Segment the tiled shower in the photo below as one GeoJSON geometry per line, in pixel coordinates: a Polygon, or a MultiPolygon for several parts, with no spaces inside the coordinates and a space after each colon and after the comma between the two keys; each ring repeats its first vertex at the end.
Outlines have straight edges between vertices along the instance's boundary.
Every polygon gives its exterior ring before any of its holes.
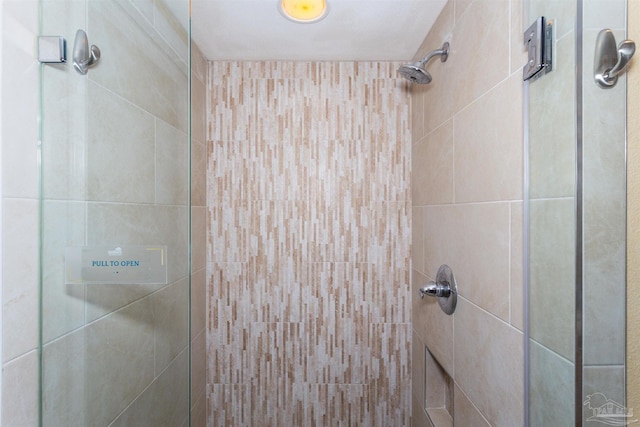
{"type": "Polygon", "coordinates": [[[522,268],[523,166],[523,87],[521,66],[526,62],[522,41],[522,1],[448,2],[419,51],[422,55],[448,39],[453,51],[446,62],[431,64],[432,85],[412,87],[412,203],[413,215],[412,246],[413,290],[433,280],[440,265],[447,264],[453,269],[460,295],[454,316],[445,316],[436,301],[422,300],[412,291],[413,356],[413,423],[429,426],[423,407],[427,408],[436,425],[452,425],[452,417],[456,426],[517,426],[523,423],[524,400],[522,268]]]}
{"type": "MultiPolygon", "coordinates": [[[[523,271],[523,155],[522,66],[526,60],[522,45],[522,0],[449,0],[414,60],[449,40],[453,49],[446,63],[435,62],[429,67],[434,81],[428,86],[409,85],[396,74],[397,62],[207,61],[193,45],[192,72],[192,253],[191,360],[192,426],[303,425],[430,426],[423,408],[428,406],[435,425],[520,426],[524,416],[523,271]],[[461,295],[455,317],[444,316],[434,301],[421,300],[415,290],[433,277],[441,263],[453,267],[461,295]]],[[[38,33],[36,0],[1,0],[2,25],[2,222],[3,258],[2,426],[37,426],[38,385],[37,322],[38,194],[36,146],[38,64],[34,61],[32,40],[38,33]]],[[[178,279],[175,285],[138,304],[148,316],[185,295],[171,292],[185,284],[178,279]]],[[[178,340],[165,357],[187,359],[185,330],[168,328],[178,340]]],[[[118,422],[143,419],[156,395],[149,394],[118,422]]],[[[66,318],[54,327],[64,336],[81,326],[66,318]]],[[[174,187],[163,195],[184,207],[183,193],[174,187]]],[[[121,0],[145,13],[156,2],[121,0]]],[[[104,218],[138,200],[105,207],[104,218]]],[[[150,358],[162,358],[163,349],[147,342],[150,358]]],[[[147,103],[126,102],[118,108],[152,108],[147,103]]],[[[185,123],[169,123],[179,130],[177,140],[185,136],[185,123]]],[[[158,112],[154,129],[170,122],[158,112]]],[[[116,90],[102,83],[90,91],[116,90]]],[[[187,153],[164,153],[164,161],[187,153]]],[[[183,397],[167,401],[186,407],[183,397]]],[[[166,231],[175,226],[171,219],[161,227],[166,231]]]]}
{"type": "MultiPolygon", "coordinates": [[[[423,255],[440,247],[447,229],[480,242],[499,235],[497,246],[486,248],[483,264],[471,251],[445,257],[464,283],[475,278],[453,259],[460,258],[485,271],[495,265],[501,274],[487,300],[484,293],[462,288],[473,295],[459,304],[460,318],[473,328],[479,320],[488,322],[493,333],[486,337],[491,346],[506,348],[465,373],[460,364],[452,396],[456,409],[468,408],[460,417],[483,417],[499,426],[503,418],[493,418],[494,405],[509,405],[508,421],[521,416],[521,340],[518,307],[519,236],[521,201],[516,177],[521,159],[518,120],[504,132],[496,151],[511,158],[513,166],[499,182],[509,181],[508,188],[494,188],[489,181],[476,188],[477,176],[465,182],[464,170],[474,174],[475,153],[456,148],[461,162],[454,177],[441,172],[441,159],[453,153],[434,153],[427,142],[463,132],[482,135],[483,130],[459,125],[484,121],[479,115],[491,108],[515,116],[500,100],[518,93],[516,42],[520,1],[477,1],[467,6],[450,1],[417,56],[450,39],[453,50],[448,62],[433,69],[433,85],[412,88],[396,75],[397,62],[204,62],[196,55],[193,64],[193,228],[194,260],[197,266],[192,272],[195,287],[192,307],[193,425],[202,425],[205,408],[208,425],[408,425],[428,422],[410,406],[420,397],[420,379],[424,371],[425,318],[431,310],[412,290],[438,266],[425,264],[423,255]],[[481,39],[471,48],[460,40],[476,30],[470,17],[482,13],[500,41],[498,74],[469,81],[460,78],[463,57],[492,48],[481,39]],[[479,385],[496,375],[497,366],[506,367],[510,386],[498,382],[494,403],[484,401],[479,385]],[[485,219],[489,236],[464,234],[471,216],[485,219]],[[442,221],[429,241],[420,238],[436,221],[442,221]],[[452,201],[452,182],[461,196],[452,201]],[[434,193],[417,193],[428,184],[434,193]],[[206,402],[197,397],[206,389],[206,402]],[[415,266],[411,284],[411,255],[415,266]],[[510,299],[500,299],[506,288],[510,299]]],[[[9,124],[12,112],[3,108],[3,162],[22,166],[3,169],[5,212],[23,218],[24,227],[12,243],[30,260],[35,257],[37,197],[36,177],[13,178],[24,170],[36,170],[32,132],[21,133],[9,124]],[[26,141],[17,152],[7,135],[26,141]]],[[[2,420],[5,425],[34,425],[37,390],[35,341],[26,340],[24,351],[4,361],[2,420]]],[[[21,286],[15,298],[4,300],[4,325],[24,321],[35,307],[35,285],[21,286]],[[14,306],[19,308],[15,318],[7,318],[14,306]]],[[[3,21],[36,33],[36,2],[3,1],[3,21]]],[[[3,58],[17,50],[24,59],[16,87],[33,87],[37,78],[28,46],[20,46],[3,31],[3,58]]],[[[35,93],[14,111],[35,120],[35,93]]],[[[474,353],[483,343],[470,341],[455,354],[474,353]]],[[[486,149],[480,163],[501,162],[486,149]]],[[[3,95],[12,91],[3,80],[3,95]]]]}

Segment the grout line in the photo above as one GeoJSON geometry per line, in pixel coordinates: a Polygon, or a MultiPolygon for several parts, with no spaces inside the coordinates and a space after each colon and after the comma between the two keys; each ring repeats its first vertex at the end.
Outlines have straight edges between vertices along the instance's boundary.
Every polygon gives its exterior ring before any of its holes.
{"type": "Polygon", "coordinates": [[[459,298],[470,304],[476,308],[480,310],[486,314],[492,317],[496,320],[513,330],[520,334],[523,334],[523,331],[520,330],[508,322],[487,310],[483,308],[467,298],[459,294],[459,298]]]}

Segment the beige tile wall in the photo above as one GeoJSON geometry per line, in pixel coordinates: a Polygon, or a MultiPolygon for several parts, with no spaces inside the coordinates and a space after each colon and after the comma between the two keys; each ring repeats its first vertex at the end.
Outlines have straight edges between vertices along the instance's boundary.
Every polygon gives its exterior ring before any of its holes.
{"type": "MultiPolygon", "coordinates": [[[[206,288],[207,279],[206,268],[207,264],[206,225],[206,120],[206,86],[207,62],[197,45],[192,42],[191,51],[191,82],[192,86],[191,101],[191,212],[191,362],[191,427],[204,427],[206,423],[206,288]]],[[[184,427],[188,426],[185,421],[184,427]]]]}
{"type": "Polygon", "coordinates": [[[410,107],[406,84],[396,77],[397,64],[365,62],[323,63],[268,62],[212,62],[209,69],[208,226],[208,375],[209,425],[335,425],[408,426],[410,421],[410,300],[409,291],[410,201],[409,187],[410,107]]]}
{"type": "Polygon", "coordinates": [[[2,8],[2,118],[2,245],[2,426],[37,426],[38,355],[36,351],[38,331],[37,311],[38,207],[37,164],[36,150],[37,146],[38,68],[34,55],[37,30],[37,1],[3,0],[0,4],[2,8]]]}
{"type": "MultiPolygon", "coordinates": [[[[415,57],[420,58],[446,41],[451,42],[451,52],[446,62],[433,61],[427,66],[434,79],[429,86],[411,86],[412,112],[413,290],[434,279],[439,265],[444,264],[451,266],[456,277],[460,296],[456,313],[450,317],[444,314],[435,301],[421,299],[412,291],[412,313],[414,354],[421,353],[426,346],[453,381],[454,425],[514,426],[523,424],[522,245],[523,152],[522,67],[525,62],[522,46],[522,0],[450,0],[415,57]]],[[[414,417],[422,416],[425,397],[435,387],[414,376],[413,391],[414,417]]],[[[418,376],[425,370],[415,367],[413,371],[418,376]]]]}
{"type": "MultiPolygon", "coordinates": [[[[186,419],[188,388],[187,313],[188,281],[187,237],[188,233],[187,182],[187,113],[186,34],[174,33],[176,25],[169,25],[161,2],[88,2],[86,9],[77,1],[67,8],[63,2],[44,1],[47,21],[57,26],[44,29],[73,41],[75,28],[87,28],[91,41],[102,47],[103,59],[84,80],[69,67],[46,66],[47,90],[44,95],[59,102],[45,122],[45,177],[66,176],[64,180],[45,179],[45,194],[52,198],[45,206],[45,261],[47,283],[58,283],[63,273],[59,249],[71,244],[108,244],[113,241],[142,243],[157,239],[170,246],[170,285],[166,287],[91,287],[86,290],[51,286],[45,288],[45,339],[52,342],[44,348],[46,425],[105,425],[119,414],[118,425],[181,425],[186,419]],[[85,120],[92,124],[91,138],[84,139],[85,120]],[[130,353],[125,366],[120,365],[122,351],[130,353]],[[123,80],[122,66],[135,73],[123,80]],[[55,360],[62,360],[57,369],[52,369],[55,360]],[[155,34],[155,44],[145,38],[155,34]],[[171,49],[183,49],[178,57],[171,49]],[[125,121],[112,119],[115,113],[125,121]],[[123,168],[132,173],[118,173],[123,168]]],[[[35,57],[38,13],[36,1],[2,0],[2,98],[3,266],[3,296],[3,365],[2,426],[37,426],[37,286],[38,236],[37,165],[38,67],[35,57]]],[[[206,61],[193,45],[193,116],[192,273],[192,426],[205,426],[205,312],[204,299],[206,278],[205,233],[205,91],[206,61]]]]}

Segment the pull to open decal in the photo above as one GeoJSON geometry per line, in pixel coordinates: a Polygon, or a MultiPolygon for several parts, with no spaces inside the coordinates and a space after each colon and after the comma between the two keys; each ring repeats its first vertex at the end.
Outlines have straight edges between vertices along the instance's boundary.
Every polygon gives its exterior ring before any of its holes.
{"type": "Polygon", "coordinates": [[[65,284],[167,284],[167,246],[134,246],[102,247],[75,246],[65,248],[65,284]]]}

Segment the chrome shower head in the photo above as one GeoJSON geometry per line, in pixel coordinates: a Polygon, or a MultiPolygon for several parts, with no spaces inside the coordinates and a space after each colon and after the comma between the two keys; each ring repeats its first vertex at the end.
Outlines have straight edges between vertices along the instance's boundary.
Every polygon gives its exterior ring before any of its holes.
{"type": "Polygon", "coordinates": [[[412,82],[420,84],[427,84],[431,82],[432,78],[428,71],[425,68],[426,64],[435,56],[440,55],[441,62],[445,62],[447,60],[450,46],[448,42],[445,42],[441,49],[434,50],[421,60],[412,64],[403,65],[397,70],[403,77],[412,82]]]}
{"type": "Polygon", "coordinates": [[[412,82],[420,84],[427,84],[431,82],[432,78],[430,74],[425,70],[420,62],[415,62],[417,63],[404,65],[399,68],[398,71],[404,78],[412,82]]]}

